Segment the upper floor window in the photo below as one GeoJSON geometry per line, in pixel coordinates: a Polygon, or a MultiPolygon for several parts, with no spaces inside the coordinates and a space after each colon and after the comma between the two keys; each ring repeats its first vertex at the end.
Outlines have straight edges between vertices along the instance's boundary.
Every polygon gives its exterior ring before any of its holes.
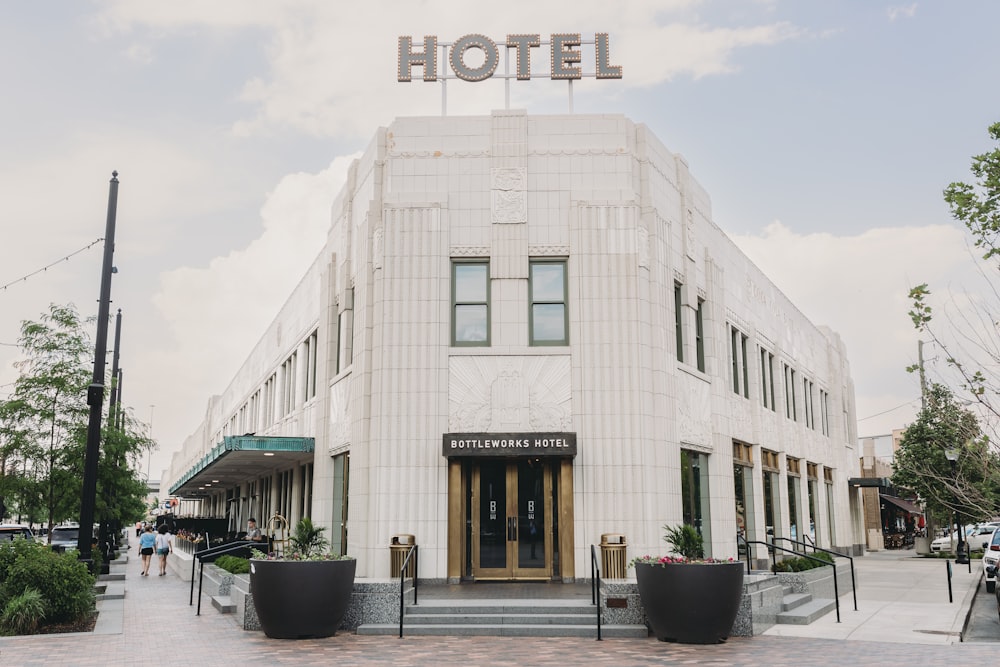
{"type": "Polygon", "coordinates": [[[677,362],[684,362],[684,345],[683,326],[682,303],[682,284],[678,282],[674,282],[674,306],[675,324],[676,350],[677,362]]]}
{"type": "Polygon", "coordinates": [[[705,354],[704,327],[704,318],[703,314],[704,308],[704,299],[698,298],[697,303],[697,309],[695,314],[696,318],[696,353],[697,369],[702,372],[706,371],[705,354]]]}
{"type": "Polygon", "coordinates": [[[489,289],[489,263],[485,261],[452,262],[452,344],[456,346],[490,346],[489,289]]]}
{"type": "Polygon", "coordinates": [[[747,344],[748,336],[730,325],[730,356],[732,371],[732,385],[734,393],[743,395],[745,398],[749,398],[749,378],[747,344]]]}
{"type": "Polygon", "coordinates": [[[776,410],[773,372],[774,368],[774,355],[764,348],[759,348],[760,356],[762,400],[764,407],[774,411],[776,410]]]}
{"type": "Polygon", "coordinates": [[[531,261],[529,287],[531,303],[529,315],[530,341],[531,345],[568,345],[567,289],[566,278],[566,262],[561,260],[555,261],[531,261]]]}

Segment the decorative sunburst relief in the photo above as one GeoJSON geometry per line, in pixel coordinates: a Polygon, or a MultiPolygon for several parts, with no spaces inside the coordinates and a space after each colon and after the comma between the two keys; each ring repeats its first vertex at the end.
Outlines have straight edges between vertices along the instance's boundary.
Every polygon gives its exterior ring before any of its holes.
{"type": "Polygon", "coordinates": [[[451,358],[449,366],[449,431],[454,433],[467,432],[572,431],[570,358],[533,356],[493,357],[468,356],[451,358]]]}

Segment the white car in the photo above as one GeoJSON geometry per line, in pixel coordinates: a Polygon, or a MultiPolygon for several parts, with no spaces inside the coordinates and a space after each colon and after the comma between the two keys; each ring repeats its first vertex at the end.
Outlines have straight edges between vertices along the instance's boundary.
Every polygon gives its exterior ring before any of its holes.
{"type": "MultiPolygon", "coordinates": [[[[958,541],[958,532],[954,531],[949,535],[937,538],[930,543],[930,549],[932,553],[946,552],[951,553],[953,549],[957,549],[958,541]]],[[[965,526],[965,540],[967,541],[976,528],[972,525],[965,526]]]]}
{"type": "Polygon", "coordinates": [[[1000,563],[1000,528],[997,528],[992,534],[989,542],[983,556],[983,565],[986,577],[986,589],[988,593],[992,593],[996,592],[997,571],[998,563],[1000,563]]]}
{"type": "Polygon", "coordinates": [[[970,551],[986,550],[990,542],[992,536],[996,528],[1000,527],[1000,522],[986,522],[978,525],[975,531],[970,538],[970,551]]]}

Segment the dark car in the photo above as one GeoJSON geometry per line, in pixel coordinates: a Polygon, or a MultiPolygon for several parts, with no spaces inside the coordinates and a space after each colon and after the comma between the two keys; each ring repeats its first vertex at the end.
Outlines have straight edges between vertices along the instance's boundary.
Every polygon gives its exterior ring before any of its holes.
{"type": "Polygon", "coordinates": [[[22,537],[29,540],[33,540],[33,533],[29,527],[19,524],[0,524],[0,543],[13,541],[17,537],[22,537]]]}
{"type": "Polygon", "coordinates": [[[61,551],[68,549],[75,549],[78,547],[79,531],[79,527],[75,526],[54,526],[51,532],[51,546],[54,550],[61,551]]]}

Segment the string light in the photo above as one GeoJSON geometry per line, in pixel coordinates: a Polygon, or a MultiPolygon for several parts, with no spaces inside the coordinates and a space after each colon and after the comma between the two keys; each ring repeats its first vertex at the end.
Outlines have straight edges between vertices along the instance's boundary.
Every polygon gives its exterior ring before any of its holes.
{"type": "Polygon", "coordinates": [[[22,277],[16,280],[10,282],[0,287],[0,290],[6,291],[8,287],[24,281],[40,273],[47,271],[47,269],[52,267],[62,262],[67,261],[74,256],[85,251],[104,240],[103,238],[99,238],[86,246],[52,263],[22,277]]]}

